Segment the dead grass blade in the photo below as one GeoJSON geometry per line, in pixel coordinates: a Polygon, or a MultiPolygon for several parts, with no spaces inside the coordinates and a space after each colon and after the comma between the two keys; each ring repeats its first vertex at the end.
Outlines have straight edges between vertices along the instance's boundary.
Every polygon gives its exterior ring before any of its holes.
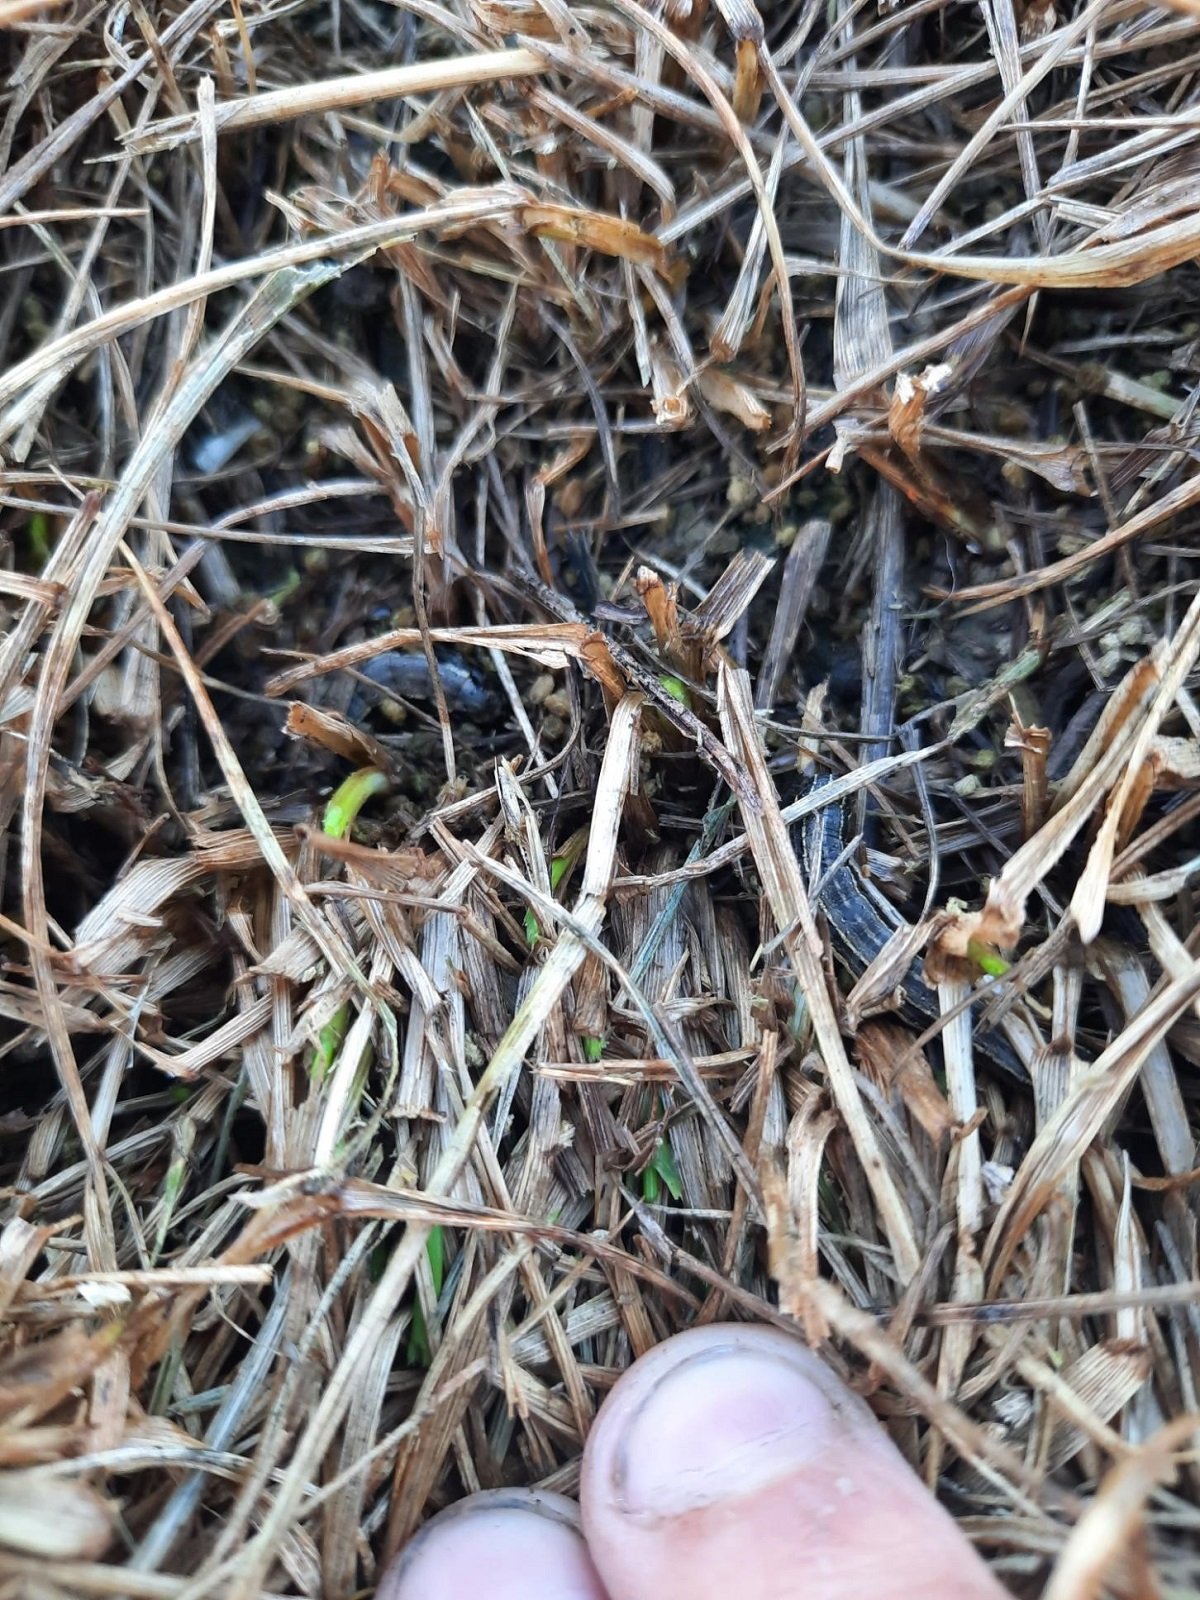
{"type": "MultiPolygon", "coordinates": [[[[383,100],[404,98],[536,75],[546,69],[543,60],[528,49],[511,49],[421,62],[266,92],[216,105],[213,115],[216,134],[235,132],[324,112],[339,111],[383,100]]],[[[130,154],[145,155],[173,149],[200,137],[200,115],[191,113],[156,121],[126,136],[123,142],[130,154]]]]}
{"type": "Polygon", "coordinates": [[[1113,1468],[1098,1491],[1097,1497],[1079,1521],[1059,1557],[1046,1593],[1046,1600],[1088,1600],[1103,1593],[1104,1583],[1123,1556],[1137,1561],[1134,1534],[1141,1521],[1146,1500],[1161,1483],[1170,1481],[1176,1469],[1172,1458],[1197,1431],[1197,1419],[1185,1415],[1164,1426],[1125,1461],[1113,1468]]]}
{"type": "Polygon", "coordinates": [[[1040,1130],[1004,1199],[989,1232],[984,1258],[993,1290],[997,1289],[1031,1222],[1045,1206],[1060,1175],[1081,1156],[1136,1079],[1149,1050],[1200,992],[1200,968],[1194,964],[1187,974],[1162,985],[1142,1011],[1075,1084],[1057,1111],[1040,1130]]]}
{"type": "Polygon", "coordinates": [[[722,666],[718,681],[719,708],[725,737],[730,749],[749,774],[755,799],[741,805],[748,840],[775,923],[792,963],[798,988],[808,1006],[832,1093],[879,1208],[879,1223],[891,1247],[902,1284],[917,1273],[921,1257],[911,1222],[856,1083],[829,995],[821,960],[821,945],[796,856],[778,807],[754,723],[752,699],[746,677],[722,666]]]}

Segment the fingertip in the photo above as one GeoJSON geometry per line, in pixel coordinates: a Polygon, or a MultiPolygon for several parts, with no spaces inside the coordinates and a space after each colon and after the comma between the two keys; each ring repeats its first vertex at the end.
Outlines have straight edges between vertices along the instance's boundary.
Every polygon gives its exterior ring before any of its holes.
{"type": "Polygon", "coordinates": [[[952,1595],[959,1600],[999,1600],[1003,1592],[944,1510],[920,1483],[868,1410],[809,1349],[775,1330],[743,1326],[712,1326],[675,1337],[642,1359],[621,1379],[601,1409],[585,1452],[582,1482],[583,1522],[593,1559],[612,1600],[660,1600],[677,1595],[693,1600],[800,1600],[903,1600],[952,1595]]]}
{"type": "Polygon", "coordinates": [[[536,1491],[492,1491],[469,1496],[429,1521],[385,1572],[376,1590],[376,1600],[463,1600],[464,1595],[485,1594],[492,1600],[527,1600],[532,1592],[547,1600],[607,1600],[580,1531],[578,1507],[563,1497],[536,1491]]]}
{"type": "Polygon", "coordinates": [[[589,1443],[585,1473],[595,1489],[602,1477],[604,1496],[627,1517],[659,1522],[726,1498],[731,1484],[744,1496],[824,1454],[846,1432],[875,1426],[862,1402],[841,1387],[825,1365],[803,1346],[764,1329],[731,1327],[699,1329],[662,1345],[629,1373],[606,1406],[589,1443]]]}

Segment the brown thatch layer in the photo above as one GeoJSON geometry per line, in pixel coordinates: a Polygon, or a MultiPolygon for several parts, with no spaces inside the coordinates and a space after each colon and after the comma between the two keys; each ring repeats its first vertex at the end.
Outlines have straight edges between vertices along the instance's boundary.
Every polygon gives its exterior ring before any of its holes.
{"type": "Polygon", "coordinates": [[[823,1345],[1016,1591],[1074,1597],[1196,1592],[1196,1361],[1197,778],[1200,28],[1192,2],[857,6],[474,0],[108,7],[0,0],[0,517],[0,822],[5,853],[0,1268],[0,1594],[163,1596],[354,1595],[428,1514],[471,1489],[527,1481],[571,1492],[594,1408],[631,1358],[698,1318],[759,1317],[823,1345]],[[807,877],[793,822],[837,803],[845,850],[807,877]],[[856,895],[898,932],[854,967],[856,895]]]}

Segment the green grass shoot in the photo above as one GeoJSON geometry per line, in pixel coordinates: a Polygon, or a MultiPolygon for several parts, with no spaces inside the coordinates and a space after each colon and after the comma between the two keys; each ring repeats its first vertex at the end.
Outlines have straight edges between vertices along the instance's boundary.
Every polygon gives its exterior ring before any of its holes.
{"type": "MultiPolygon", "coordinates": [[[[327,803],[322,823],[323,831],[333,838],[345,838],[362,807],[371,797],[384,791],[388,785],[388,778],[376,768],[362,768],[341,783],[327,803]]],[[[320,1030],[316,1047],[310,1062],[310,1075],[315,1083],[321,1083],[330,1070],[344,1040],[349,1024],[349,1008],[343,1004],[320,1030]]]]}

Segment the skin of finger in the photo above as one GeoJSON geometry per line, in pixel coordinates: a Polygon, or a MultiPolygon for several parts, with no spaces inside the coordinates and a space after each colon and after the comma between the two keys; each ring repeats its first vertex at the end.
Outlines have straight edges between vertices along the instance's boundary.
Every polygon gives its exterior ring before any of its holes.
{"type": "MultiPolygon", "coordinates": [[[[593,1560],[611,1600],[1005,1600],[1005,1593],[948,1516],[923,1486],[866,1408],[811,1351],[771,1329],[711,1326],[679,1336],[653,1351],[624,1376],[605,1402],[588,1442],[582,1476],[583,1523],[593,1560]],[[746,1354],[769,1363],[789,1365],[829,1403],[829,1424],[811,1458],[774,1475],[770,1440],[756,1451],[753,1439],[736,1453],[737,1471],[704,1464],[723,1452],[713,1449],[712,1426],[721,1427],[721,1388],[728,1358],[746,1354]],[[654,1449],[644,1425],[666,1378],[697,1360],[703,1362],[696,1449],[687,1460],[687,1418],[683,1425],[682,1489],[639,1503],[628,1486],[645,1468],[629,1454],[654,1449]]],[[[739,1381],[753,1383],[755,1368],[742,1363],[739,1381]]],[[[782,1415],[769,1427],[786,1434],[788,1418],[782,1415]]]]}
{"type": "Polygon", "coordinates": [[[578,1507],[561,1496],[533,1491],[496,1491],[469,1496],[427,1523],[383,1575],[376,1591],[376,1600],[464,1600],[473,1596],[501,1600],[607,1600],[580,1532],[578,1507]]]}

